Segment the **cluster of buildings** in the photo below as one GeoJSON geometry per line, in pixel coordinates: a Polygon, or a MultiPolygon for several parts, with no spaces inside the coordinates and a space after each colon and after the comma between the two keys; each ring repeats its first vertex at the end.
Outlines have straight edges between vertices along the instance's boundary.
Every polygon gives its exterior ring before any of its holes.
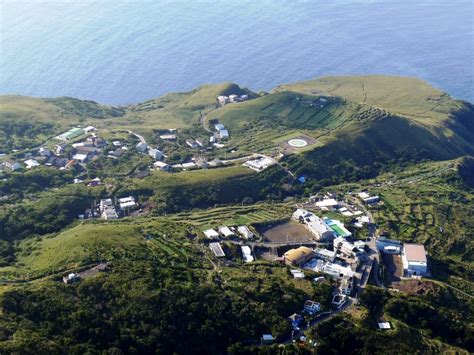
{"type": "Polygon", "coordinates": [[[304,209],[297,209],[292,216],[294,220],[298,221],[306,226],[306,227],[313,235],[315,240],[322,241],[330,241],[337,237],[342,237],[346,238],[351,236],[351,232],[349,232],[341,221],[327,218],[328,217],[321,218],[315,215],[315,214],[304,209]]]}
{"type": "Polygon", "coordinates": [[[332,242],[332,248],[312,248],[305,246],[301,246],[297,248],[291,249],[284,253],[283,258],[284,262],[288,265],[310,270],[323,274],[336,281],[338,285],[337,292],[334,296],[334,305],[340,307],[339,301],[345,297],[351,295],[358,274],[357,269],[361,265],[367,260],[366,253],[366,243],[360,240],[350,241],[351,234],[340,221],[327,218],[320,218],[313,213],[303,209],[298,209],[293,213],[293,218],[306,226],[309,231],[313,234],[315,239],[319,241],[332,242]]]}
{"type": "Polygon", "coordinates": [[[228,131],[222,123],[218,123],[214,125],[215,133],[214,135],[210,137],[210,143],[216,144],[214,143],[219,140],[225,140],[229,139],[230,136],[228,131]]]}
{"type": "Polygon", "coordinates": [[[17,171],[23,168],[30,169],[43,165],[47,166],[51,166],[62,170],[67,168],[72,165],[73,162],[66,157],[62,156],[56,150],[56,153],[47,147],[40,147],[37,151],[24,153],[24,157],[22,162],[15,160],[11,159],[3,160],[2,167],[10,171],[17,171]]]}
{"type": "Polygon", "coordinates": [[[309,201],[314,204],[314,206],[322,211],[336,211],[342,214],[343,216],[348,217],[359,216],[364,213],[354,206],[349,203],[338,201],[335,193],[327,192],[324,196],[320,197],[316,196],[312,196],[309,201]]]}
{"type": "Polygon", "coordinates": [[[252,239],[254,237],[254,233],[247,226],[243,225],[235,227],[229,227],[224,225],[217,228],[217,232],[215,229],[208,229],[203,231],[203,234],[209,239],[216,239],[220,237],[229,238],[233,237],[238,236],[246,240],[252,239]]]}
{"type": "MultiPolygon", "coordinates": [[[[31,169],[41,165],[54,167],[60,169],[67,169],[77,163],[86,163],[101,153],[104,148],[109,144],[106,141],[95,134],[96,128],[92,126],[83,128],[75,127],[54,138],[62,142],[56,144],[52,147],[43,146],[37,152],[28,152],[24,154],[23,166],[20,162],[12,160],[7,160],[2,163],[4,167],[12,171],[18,170],[22,168],[31,169]],[[69,141],[91,133],[84,141],[74,143],[70,145],[69,141]],[[71,155],[67,154],[69,146],[71,155]]],[[[120,148],[115,151],[109,153],[110,157],[118,158],[126,148],[120,148]]]]}
{"type": "Polygon", "coordinates": [[[118,198],[115,204],[112,198],[105,199],[101,199],[99,203],[99,208],[100,218],[107,220],[114,220],[119,218],[119,213],[125,213],[138,207],[138,204],[133,196],[127,196],[129,197],[118,198]]]}
{"type": "Polygon", "coordinates": [[[233,95],[226,96],[222,95],[217,97],[217,99],[218,103],[222,106],[227,104],[229,103],[233,103],[245,101],[249,99],[248,95],[244,94],[243,95],[239,95],[231,94],[233,95]]]}

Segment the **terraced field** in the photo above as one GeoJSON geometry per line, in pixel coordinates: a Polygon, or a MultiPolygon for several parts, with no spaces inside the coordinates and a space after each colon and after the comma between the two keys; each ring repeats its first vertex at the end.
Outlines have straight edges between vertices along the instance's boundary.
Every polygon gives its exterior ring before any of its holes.
{"type": "Polygon", "coordinates": [[[166,218],[178,221],[185,219],[190,223],[202,230],[207,228],[214,227],[219,224],[237,225],[244,224],[251,224],[275,220],[287,217],[291,215],[293,208],[291,204],[255,204],[257,205],[243,206],[234,206],[222,207],[201,211],[185,213],[181,213],[173,215],[170,215],[166,218]]]}

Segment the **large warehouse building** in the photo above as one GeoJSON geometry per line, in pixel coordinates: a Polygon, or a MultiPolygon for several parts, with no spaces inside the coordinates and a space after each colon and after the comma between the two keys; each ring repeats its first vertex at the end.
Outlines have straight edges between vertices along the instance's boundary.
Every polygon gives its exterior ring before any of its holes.
{"type": "Polygon", "coordinates": [[[404,244],[402,255],[402,259],[405,276],[421,275],[425,275],[427,272],[427,259],[425,249],[423,245],[419,244],[404,244]]]}

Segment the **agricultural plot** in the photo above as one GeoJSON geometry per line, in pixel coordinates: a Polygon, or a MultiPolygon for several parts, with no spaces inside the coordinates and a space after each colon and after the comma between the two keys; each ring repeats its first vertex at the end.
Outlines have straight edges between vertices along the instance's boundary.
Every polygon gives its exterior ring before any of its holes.
{"type": "Polygon", "coordinates": [[[192,213],[181,213],[173,215],[170,215],[166,218],[178,221],[185,218],[189,223],[194,225],[201,230],[216,227],[216,225],[234,225],[251,224],[277,220],[284,218],[291,214],[292,208],[290,205],[286,204],[270,205],[272,204],[255,204],[257,205],[241,206],[230,206],[222,207],[206,210],[197,211],[192,213]]]}

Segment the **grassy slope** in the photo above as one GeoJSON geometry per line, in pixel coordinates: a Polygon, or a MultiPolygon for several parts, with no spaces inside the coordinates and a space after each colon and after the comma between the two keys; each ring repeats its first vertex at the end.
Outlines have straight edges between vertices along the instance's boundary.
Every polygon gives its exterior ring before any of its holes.
{"type": "Polygon", "coordinates": [[[158,128],[162,129],[171,128],[184,128],[198,123],[200,114],[215,108],[217,103],[216,98],[220,95],[241,94],[246,93],[253,97],[257,95],[245,89],[241,89],[238,85],[228,82],[219,84],[204,85],[192,91],[183,93],[171,93],[159,98],[128,107],[125,120],[122,124],[134,126],[140,123],[140,128],[158,128]]]}
{"type": "Polygon", "coordinates": [[[377,152],[382,153],[387,157],[394,157],[403,152],[422,152],[427,157],[435,159],[450,159],[461,155],[474,153],[474,110],[470,104],[452,99],[446,94],[417,79],[379,76],[367,76],[363,77],[329,77],[278,87],[271,94],[248,102],[226,106],[212,113],[209,118],[217,118],[229,127],[233,136],[231,143],[244,148],[248,145],[254,147],[254,141],[260,139],[259,135],[281,134],[286,130],[297,130],[321,137],[319,141],[327,146],[308,153],[309,160],[317,160],[318,164],[324,163],[320,158],[326,156],[325,163],[353,159],[362,163],[372,163],[370,156],[377,152]],[[321,109],[319,96],[325,96],[328,100],[321,109]],[[239,139],[249,136],[253,139],[239,139]]]}
{"type": "Polygon", "coordinates": [[[349,119],[352,113],[358,109],[358,105],[351,104],[335,98],[331,99],[323,108],[313,105],[313,101],[319,98],[311,95],[301,94],[288,91],[271,94],[249,101],[241,103],[227,105],[211,114],[208,119],[217,119],[223,123],[232,131],[236,129],[242,128],[247,124],[264,124],[272,128],[280,125],[289,128],[302,128],[307,129],[330,128],[335,128],[339,126],[349,119]]]}
{"type": "Polygon", "coordinates": [[[445,93],[431,86],[419,79],[403,77],[374,75],[369,76],[337,77],[325,77],[313,80],[299,82],[292,84],[280,85],[275,91],[292,90],[315,94],[327,94],[344,97],[350,100],[382,108],[397,114],[414,118],[425,124],[430,120],[437,122],[444,120],[449,112],[461,107],[461,103],[453,100],[445,93]]]}
{"type": "Polygon", "coordinates": [[[241,94],[247,93],[252,98],[258,96],[247,89],[241,89],[238,85],[227,82],[213,85],[204,85],[190,92],[169,94],[162,97],[135,105],[124,107],[116,107],[101,105],[91,101],[81,100],[65,97],[46,99],[15,95],[0,95],[0,124],[8,124],[12,122],[26,122],[44,133],[33,132],[17,137],[12,135],[2,137],[0,132],[0,149],[4,144],[4,150],[8,151],[14,148],[25,148],[40,144],[74,125],[92,125],[102,130],[105,135],[111,131],[134,130],[145,133],[155,129],[186,128],[199,123],[200,114],[216,108],[216,99],[218,95],[241,94]],[[9,141],[14,140],[13,146],[9,141]],[[52,127],[43,126],[47,124],[52,127]]]}
{"type": "MultiPolygon", "coordinates": [[[[98,255],[105,258],[115,254],[126,253],[143,244],[137,225],[121,223],[113,223],[99,224],[85,223],[64,231],[53,237],[45,237],[38,241],[32,239],[26,240],[20,244],[17,259],[16,267],[3,269],[14,273],[34,275],[74,268],[89,261],[95,261],[98,255]]],[[[0,268],[0,275],[2,275],[2,268],[0,268]]]]}

